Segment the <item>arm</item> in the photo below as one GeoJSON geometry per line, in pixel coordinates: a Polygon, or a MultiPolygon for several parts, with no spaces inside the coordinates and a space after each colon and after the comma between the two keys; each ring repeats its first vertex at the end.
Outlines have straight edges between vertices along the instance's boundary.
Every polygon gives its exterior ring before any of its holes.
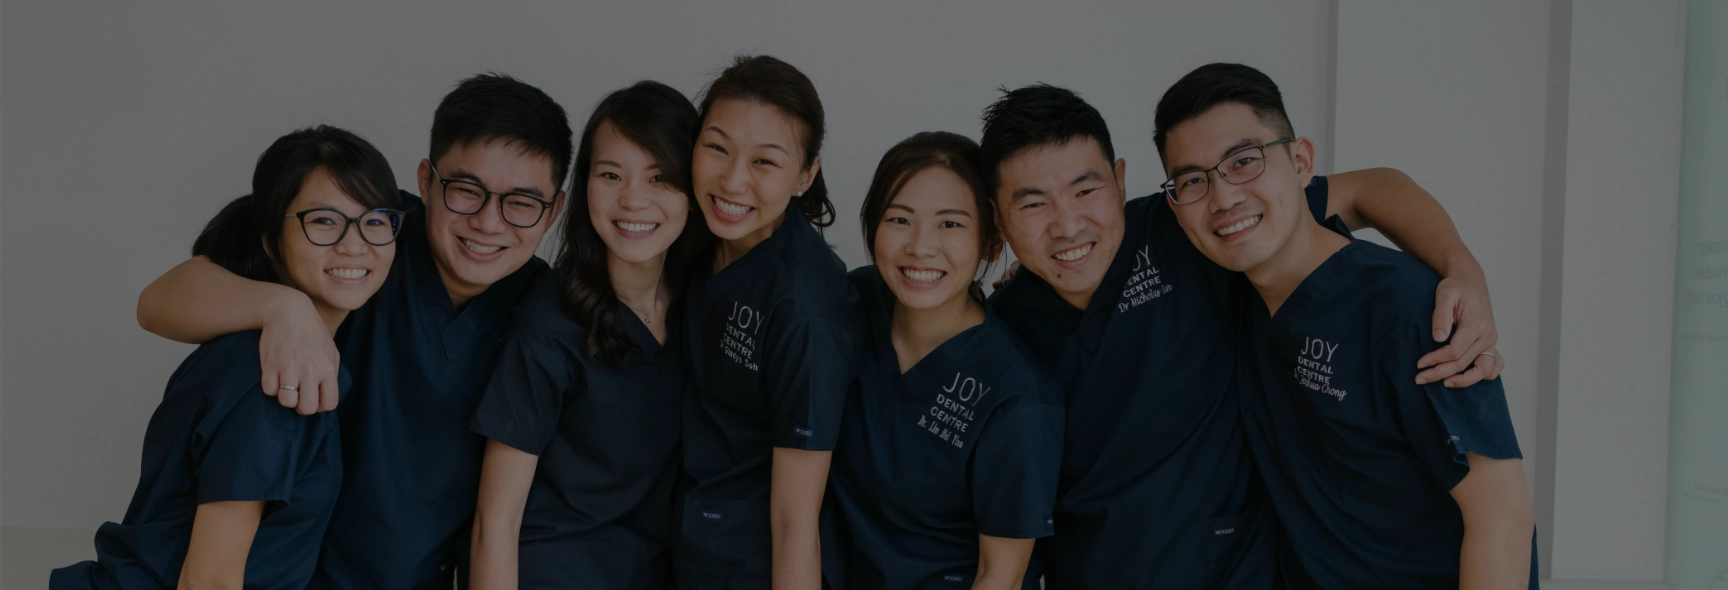
{"type": "Polygon", "coordinates": [[[1451,220],[1439,203],[1404,173],[1390,168],[1375,168],[1328,176],[1327,215],[1338,215],[1352,231],[1367,228],[1378,229],[1401,249],[1418,258],[1443,277],[1436,292],[1436,308],[1432,319],[1435,341],[1451,343],[1419,359],[1416,383],[1421,384],[1443,380],[1446,387],[1462,387],[1497,377],[1505,364],[1495,351],[1497,335],[1484,272],[1463,242],[1451,220]]]}
{"type": "Polygon", "coordinates": [[[1465,526],[1460,565],[1460,588],[1464,590],[1489,589],[1523,589],[1529,587],[1531,544],[1534,532],[1534,514],[1519,458],[1496,460],[1468,453],[1469,474],[1450,492],[1460,507],[1465,526]]]}
{"type": "Polygon", "coordinates": [[[178,582],[178,590],[239,589],[243,587],[246,561],[264,508],[263,501],[224,501],[201,504],[196,509],[191,538],[178,582]]]}
{"type": "Polygon", "coordinates": [[[517,587],[518,548],[522,516],[539,457],[489,439],[486,449],[473,528],[469,585],[476,590],[513,589],[517,587]]]}
{"type": "Polygon", "coordinates": [[[976,590],[1017,590],[1022,587],[1023,581],[1035,543],[1034,539],[1017,539],[980,535],[979,570],[972,588],[976,590]]]}
{"type": "Polygon", "coordinates": [[[268,395],[277,395],[280,404],[306,414],[334,409],[339,398],[337,374],[340,357],[327,327],[305,293],[284,285],[250,280],[231,273],[201,255],[183,262],[146,287],[139,297],[137,312],[138,324],[146,330],[169,339],[189,343],[201,343],[226,334],[250,330],[263,330],[260,344],[263,370],[262,389],[268,395]],[[281,386],[293,386],[296,390],[282,390],[281,386]]]}
{"type": "Polygon", "coordinates": [[[801,589],[814,590],[821,588],[821,554],[819,536],[820,507],[825,490],[832,452],[802,450],[777,447],[773,449],[770,507],[770,522],[772,542],[772,589],[777,590],[801,589]]]}

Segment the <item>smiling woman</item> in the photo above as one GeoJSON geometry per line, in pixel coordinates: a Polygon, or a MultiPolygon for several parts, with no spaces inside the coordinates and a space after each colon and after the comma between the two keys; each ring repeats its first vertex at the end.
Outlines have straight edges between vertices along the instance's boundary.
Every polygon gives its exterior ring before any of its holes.
{"type": "MultiPolygon", "coordinates": [[[[310,579],[343,476],[335,413],[300,416],[260,392],[259,332],[231,334],[203,344],[179,366],[150,422],[144,444],[142,476],[123,522],[103,524],[96,535],[97,559],[54,571],[50,587],[56,589],[125,587],[304,588],[310,579]]],[[[321,126],[280,137],[259,159],[253,178],[253,193],[230,202],[205,228],[192,249],[233,273],[254,280],[286,284],[306,294],[333,335],[349,312],[362,306],[382,284],[395,255],[394,241],[402,220],[395,184],[386,161],[369,143],[345,130],[321,126]]]]}

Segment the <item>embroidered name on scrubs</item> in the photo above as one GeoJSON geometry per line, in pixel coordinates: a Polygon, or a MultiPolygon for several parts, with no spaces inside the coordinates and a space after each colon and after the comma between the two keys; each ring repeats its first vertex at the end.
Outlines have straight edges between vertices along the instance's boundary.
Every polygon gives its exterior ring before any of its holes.
{"type": "Polygon", "coordinates": [[[1344,390],[1334,388],[1331,381],[1333,373],[1331,363],[1339,344],[1329,343],[1319,338],[1303,337],[1303,347],[1296,356],[1294,376],[1298,384],[1310,390],[1330,396],[1341,402],[1348,393],[1344,390]]]}
{"type": "MultiPolygon", "coordinates": [[[[731,314],[727,321],[721,344],[721,348],[726,357],[752,371],[759,371],[756,354],[758,338],[761,326],[766,322],[765,313],[734,301],[731,314]]],[[[808,438],[809,433],[799,433],[808,438]]]]}
{"type": "Polygon", "coordinates": [[[923,415],[919,416],[918,425],[945,442],[949,442],[956,448],[964,448],[965,443],[962,437],[976,418],[976,406],[991,389],[974,378],[964,377],[962,373],[956,371],[953,383],[942,389],[945,394],[937,394],[935,404],[923,415]]]}
{"type": "Polygon", "coordinates": [[[1134,252],[1133,274],[1129,277],[1118,301],[1118,312],[1125,312],[1146,303],[1172,291],[1174,286],[1165,282],[1158,269],[1153,263],[1150,245],[1144,245],[1134,252]]]}

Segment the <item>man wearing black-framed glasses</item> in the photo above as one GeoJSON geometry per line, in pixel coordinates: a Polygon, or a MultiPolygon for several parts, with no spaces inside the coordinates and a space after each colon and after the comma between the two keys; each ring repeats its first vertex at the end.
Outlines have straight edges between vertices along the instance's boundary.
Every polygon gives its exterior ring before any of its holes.
{"type": "MultiPolygon", "coordinates": [[[[1336,216],[1324,225],[1313,217],[1303,194],[1314,174],[1314,144],[1294,135],[1277,86],[1261,71],[1239,64],[1210,64],[1193,71],[1169,89],[1156,110],[1156,142],[1171,180],[1164,185],[1176,219],[1191,243],[1211,261],[1246,278],[1253,288],[1232,298],[1244,327],[1238,374],[1245,437],[1279,522],[1279,574],[1290,588],[1537,588],[1533,511],[1503,386],[1497,377],[1455,391],[1415,379],[1419,358],[1435,349],[1429,312],[1441,277],[1412,256],[1352,237],[1336,216]]],[[[1485,352],[1477,364],[1497,365],[1494,354],[1485,352]]]]}
{"type": "MultiPolygon", "coordinates": [[[[510,312],[526,289],[548,266],[533,253],[565,203],[561,185],[570,163],[573,136],[563,109],[541,90],[506,76],[487,74],[469,78],[444,97],[433,117],[430,152],[415,169],[422,199],[404,193],[397,254],[387,280],[368,304],[348,317],[334,344],[303,296],[292,290],[242,279],[198,257],[157,279],[139,298],[140,324],[153,332],[182,342],[201,342],[235,331],[260,329],[265,390],[305,414],[335,408],[337,364],[347,367],[355,379],[340,414],[345,472],[341,494],[331,519],[311,588],[451,588],[465,558],[485,441],[467,429],[493,367],[510,312]]],[[[390,217],[370,214],[355,218],[311,212],[301,217],[302,229],[315,243],[356,229],[366,241],[381,240],[390,217]]]]}

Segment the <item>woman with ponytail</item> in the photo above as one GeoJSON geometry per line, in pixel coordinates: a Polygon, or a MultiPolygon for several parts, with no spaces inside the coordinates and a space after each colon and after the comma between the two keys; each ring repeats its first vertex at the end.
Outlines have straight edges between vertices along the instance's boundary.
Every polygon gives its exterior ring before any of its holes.
{"type": "MultiPolygon", "coordinates": [[[[140,480],[124,520],[102,524],[95,537],[97,558],[52,572],[51,590],[99,588],[305,588],[314,572],[324,532],[336,503],[343,471],[336,411],[304,417],[261,392],[258,330],[227,335],[202,344],[178,367],[146,429],[140,480]]],[[[350,312],[361,307],[382,284],[395,256],[394,242],[403,216],[394,178],[384,157],[362,138],[341,129],[321,125],[282,136],[258,158],[250,195],[232,201],[211,220],[193,245],[193,252],[244,278],[289,286],[306,294],[332,336],[350,312]]],[[[339,372],[341,394],[348,390],[348,371],[339,372]]]]}
{"type": "Polygon", "coordinates": [[[698,114],[684,95],[658,82],[642,82],[610,94],[596,107],[581,136],[569,186],[570,203],[555,269],[527,292],[473,421],[473,430],[488,438],[473,529],[470,586],[477,589],[546,588],[663,589],[669,569],[683,376],[679,339],[681,289],[706,235],[700,219],[691,219],[689,164],[698,114]]]}
{"type": "Polygon", "coordinates": [[[740,57],[705,90],[692,166],[693,195],[718,243],[706,255],[689,289],[688,318],[692,388],[684,409],[684,475],[675,575],[679,588],[733,588],[818,589],[821,584],[819,530],[820,510],[846,392],[855,371],[855,297],[846,280],[846,268],[818,232],[835,219],[820,169],[825,114],[812,82],[794,67],[770,56],[740,57]]]}

